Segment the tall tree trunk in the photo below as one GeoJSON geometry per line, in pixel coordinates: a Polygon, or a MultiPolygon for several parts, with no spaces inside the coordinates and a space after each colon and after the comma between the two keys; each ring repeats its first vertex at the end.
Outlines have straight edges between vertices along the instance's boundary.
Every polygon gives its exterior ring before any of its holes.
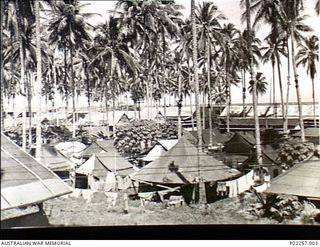
{"type": "MultiPolygon", "coordinates": [[[[19,4],[19,0],[16,0],[15,3],[16,10],[17,24],[18,36],[19,48],[20,64],[20,83],[23,88],[26,88],[25,81],[25,60],[24,55],[23,36],[22,32],[23,22],[23,17],[21,16],[19,4]]],[[[27,141],[26,134],[26,105],[28,104],[23,104],[22,109],[22,116],[23,120],[22,127],[22,148],[25,152],[26,150],[26,145],[27,141]]]]}
{"type": "Polygon", "coordinates": [[[291,83],[290,82],[290,55],[289,42],[289,38],[287,38],[287,55],[288,53],[287,60],[287,88],[286,101],[285,112],[282,113],[282,116],[283,114],[285,120],[284,121],[284,125],[283,129],[285,134],[288,134],[289,133],[288,124],[288,109],[289,103],[290,87],[291,83]]]}
{"type": "Polygon", "coordinates": [[[73,126],[72,137],[75,138],[76,136],[76,115],[75,98],[75,89],[73,65],[73,56],[74,54],[73,49],[73,45],[71,41],[71,34],[72,30],[71,29],[71,24],[69,27],[69,40],[70,58],[70,77],[71,81],[72,99],[72,118],[73,126]]]}
{"type": "Polygon", "coordinates": [[[206,104],[205,100],[206,102],[205,91],[205,86],[204,88],[202,98],[203,105],[202,108],[202,128],[205,129],[206,129],[206,104]]]}
{"type": "Polygon", "coordinates": [[[167,108],[166,103],[166,75],[165,62],[165,58],[166,44],[165,33],[163,29],[162,31],[163,47],[162,51],[163,53],[163,58],[161,63],[162,69],[162,76],[164,92],[164,116],[166,122],[167,113],[166,115],[166,106],[167,108]]]}
{"type": "Polygon", "coordinates": [[[27,89],[27,105],[29,114],[28,118],[29,136],[29,145],[27,146],[31,147],[33,143],[32,134],[32,120],[33,116],[32,105],[32,85],[34,82],[34,77],[32,72],[28,73],[27,71],[26,75],[27,75],[26,81],[27,89]]]}
{"type": "MultiPolygon", "coordinates": [[[[3,83],[4,77],[3,78],[4,70],[4,61],[2,52],[3,50],[3,42],[0,42],[1,48],[1,65],[0,82],[0,87],[1,93],[0,97],[1,111],[1,131],[2,133],[5,129],[4,120],[5,116],[4,107],[4,100],[3,102],[4,94],[4,87],[3,89],[4,81],[3,83]]],[[[5,23],[3,20],[3,14],[2,14],[1,15],[0,19],[1,21],[1,35],[3,32],[3,28],[4,30],[3,23],[5,23]]],[[[3,1],[0,2],[1,8],[1,13],[3,13],[4,13],[5,10],[3,1]]]]}
{"type": "Polygon", "coordinates": [[[257,106],[257,81],[255,80],[254,73],[253,63],[252,52],[252,38],[251,25],[250,0],[246,0],[246,18],[247,22],[248,38],[249,63],[251,80],[253,81],[253,89],[252,93],[253,97],[253,105],[255,124],[255,130],[256,146],[256,150],[257,162],[260,167],[262,164],[261,139],[260,141],[260,129],[258,113],[257,106]]]}
{"type": "Polygon", "coordinates": [[[42,141],[41,132],[41,115],[42,111],[41,106],[41,90],[42,74],[41,47],[40,25],[40,14],[39,1],[34,1],[35,8],[36,22],[36,52],[37,80],[35,88],[35,97],[37,110],[36,135],[36,159],[40,159],[42,155],[41,152],[41,145],[42,141]]]}
{"type": "Polygon", "coordinates": [[[187,57],[188,73],[188,80],[190,87],[190,107],[191,119],[192,131],[194,131],[194,119],[193,115],[194,111],[193,113],[192,100],[192,88],[191,73],[190,64],[189,57],[187,57]]]}
{"type": "Polygon", "coordinates": [[[241,70],[243,71],[243,84],[242,93],[243,109],[243,117],[246,117],[246,80],[245,73],[246,73],[245,69],[241,70]]]}
{"type": "Polygon", "coordinates": [[[197,122],[198,144],[198,172],[199,178],[198,176],[199,184],[199,203],[204,204],[206,204],[206,198],[205,187],[204,183],[200,169],[200,155],[202,152],[202,135],[201,120],[200,111],[199,90],[198,68],[197,56],[198,58],[197,43],[197,32],[196,27],[195,4],[195,0],[191,0],[191,13],[192,35],[192,50],[193,58],[194,78],[195,90],[196,98],[195,96],[196,102],[196,114],[197,122]]]}
{"type": "MultiPolygon", "coordinates": [[[[316,115],[316,109],[315,94],[315,89],[314,78],[312,78],[312,91],[313,107],[313,114],[314,124],[314,128],[318,127],[317,126],[316,115]]],[[[319,110],[320,112],[320,109],[319,110]]],[[[320,122],[320,119],[319,120],[320,122]]]]}
{"type": "Polygon", "coordinates": [[[67,49],[68,48],[64,47],[64,81],[65,97],[66,104],[65,107],[65,117],[67,121],[68,115],[69,98],[68,92],[69,94],[68,90],[67,75],[68,71],[67,66],[67,49]]]}
{"type": "Polygon", "coordinates": [[[298,75],[296,67],[295,50],[294,36],[294,32],[293,28],[295,25],[295,21],[294,19],[293,24],[290,28],[291,42],[292,56],[292,64],[293,68],[295,85],[296,89],[298,105],[299,117],[300,126],[301,130],[301,141],[304,142],[305,142],[305,134],[303,118],[302,111],[302,107],[300,91],[299,84],[298,75]]]}
{"type": "Polygon", "coordinates": [[[209,120],[209,147],[212,147],[213,145],[213,138],[212,119],[212,115],[211,96],[211,75],[210,52],[211,44],[210,46],[209,38],[207,41],[206,49],[207,67],[207,74],[208,82],[207,80],[208,90],[208,102],[209,120]]]}
{"type": "Polygon", "coordinates": [[[277,66],[279,81],[280,94],[281,106],[282,111],[283,127],[283,131],[286,135],[287,133],[287,127],[285,115],[286,115],[285,112],[286,111],[284,103],[283,91],[281,75],[280,60],[279,55],[276,56],[277,60],[277,66]]]}
{"type": "Polygon", "coordinates": [[[231,106],[230,99],[230,85],[228,77],[228,72],[229,54],[229,45],[227,40],[226,47],[226,54],[225,69],[226,75],[225,73],[226,87],[226,96],[227,118],[226,120],[227,124],[227,132],[230,132],[230,110],[231,106]]]}
{"type": "Polygon", "coordinates": [[[177,99],[178,107],[178,138],[180,139],[182,135],[182,130],[181,115],[182,99],[181,86],[182,88],[181,76],[181,72],[180,65],[178,65],[179,69],[178,67],[178,74],[179,72],[178,79],[178,101],[177,99]]]}

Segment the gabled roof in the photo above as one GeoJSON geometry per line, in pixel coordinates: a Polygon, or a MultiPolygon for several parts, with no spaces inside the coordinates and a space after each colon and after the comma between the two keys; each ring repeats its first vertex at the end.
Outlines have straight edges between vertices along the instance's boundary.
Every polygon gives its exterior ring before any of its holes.
{"type": "Polygon", "coordinates": [[[70,169],[73,165],[73,163],[68,159],[64,156],[52,146],[42,146],[42,153],[41,162],[45,165],[51,170],[53,171],[70,170],[70,169]]]}
{"type": "Polygon", "coordinates": [[[96,140],[98,141],[93,141],[91,145],[86,148],[82,153],[81,156],[84,157],[90,157],[91,155],[100,153],[103,151],[107,152],[107,151],[111,149],[115,149],[113,145],[113,141],[111,140],[96,140]]]}
{"type": "Polygon", "coordinates": [[[1,133],[1,210],[38,204],[46,200],[66,194],[70,193],[71,191],[67,185],[56,175],[42,164],[37,161],[30,155],[24,151],[1,133]]]}
{"type": "Polygon", "coordinates": [[[198,154],[197,148],[188,141],[185,137],[181,137],[176,145],[171,149],[160,157],[144,167],[133,176],[132,179],[165,184],[185,184],[194,182],[199,176],[206,181],[219,181],[231,178],[239,174],[239,172],[232,170],[221,162],[206,154],[201,152],[198,154]]]}
{"type": "Polygon", "coordinates": [[[283,194],[299,196],[305,197],[320,198],[320,160],[315,160],[313,161],[309,161],[302,163],[296,165],[280,175],[273,180],[272,179],[271,186],[264,192],[270,194],[283,194]]]}
{"type": "Polygon", "coordinates": [[[90,157],[88,161],[87,161],[76,170],[77,173],[87,175],[91,175],[95,176],[99,178],[105,178],[108,172],[114,172],[121,176],[126,176],[133,172],[134,172],[133,166],[119,154],[116,150],[111,150],[113,151],[103,152],[98,154],[94,154],[90,157]]]}
{"type": "MultiPolygon", "coordinates": [[[[219,143],[224,143],[231,139],[233,137],[234,133],[231,132],[222,134],[218,129],[215,128],[211,131],[213,131],[212,136],[213,141],[213,145],[217,145],[219,143]]],[[[202,130],[202,139],[204,146],[208,146],[210,142],[210,131],[209,129],[206,129],[202,130]]],[[[194,137],[197,141],[197,131],[189,131],[194,137]]],[[[187,139],[189,139],[188,137],[187,139]]]]}

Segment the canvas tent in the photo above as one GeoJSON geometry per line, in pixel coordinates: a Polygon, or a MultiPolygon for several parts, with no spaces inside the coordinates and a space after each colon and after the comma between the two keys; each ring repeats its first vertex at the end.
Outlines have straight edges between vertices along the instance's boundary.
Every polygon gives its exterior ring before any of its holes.
{"type": "Polygon", "coordinates": [[[271,194],[281,194],[292,195],[310,198],[315,198],[320,199],[320,160],[311,160],[296,165],[280,175],[278,177],[271,181],[271,186],[264,193],[271,194]]]}
{"type": "Polygon", "coordinates": [[[67,158],[54,148],[54,146],[42,146],[41,149],[41,155],[42,155],[41,159],[40,159],[42,163],[52,171],[53,171],[57,174],[62,178],[68,178],[69,176],[70,169],[74,167],[74,164],[67,158]]]}
{"type": "Polygon", "coordinates": [[[160,157],[166,152],[172,148],[178,141],[177,139],[173,139],[171,140],[161,140],[157,141],[157,144],[150,150],[146,156],[141,159],[141,160],[146,162],[150,162],[160,157]]]}
{"type": "MultiPolygon", "coordinates": [[[[228,132],[230,133],[220,133],[220,131],[216,128],[215,128],[211,131],[213,132],[212,134],[213,144],[214,146],[220,144],[218,143],[222,144],[226,142],[232,138],[233,134],[234,133],[228,132]]],[[[202,132],[202,141],[204,146],[207,148],[210,142],[210,130],[208,129],[203,129],[202,132]]],[[[197,141],[198,137],[197,131],[189,131],[194,137],[197,141]]]]}
{"type": "Polygon", "coordinates": [[[228,179],[239,174],[240,173],[231,169],[212,157],[202,153],[198,154],[197,148],[188,141],[185,137],[181,137],[176,145],[158,159],[155,160],[143,168],[134,175],[133,174],[132,179],[140,181],[144,181],[163,184],[185,184],[194,183],[199,176],[207,182],[212,181],[216,181],[228,179]]]}
{"type": "Polygon", "coordinates": [[[49,199],[70,193],[71,191],[67,185],[55,174],[42,164],[37,161],[30,155],[25,152],[5,136],[1,133],[1,211],[4,210],[38,204],[49,199]]]}
{"type": "Polygon", "coordinates": [[[97,154],[93,154],[87,161],[76,170],[76,186],[81,188],[86,187],[93,189],[99,184],[102,186],[102,189],[107,191],[111,189],[115,189],[117,187],[120,189],[126,189],[124,184],[127,176],[135,171],[132,165],[120,155],[117,151],[113,150],[97,154]],[[84,178],[87,181],[83,181],[84,178]],[[116,182],[119,184],[116,186],[116,182]]]}
{"type": "Polygon", "coordinates": [[[96,154],[100,153],[104,151],[105,152],[111,149],[114,149],[113,145],[113,141],[111,140],[96,140],[98,141],[93,141],[91,145],[86,148],[82,153],[81,156],[86,159],[90,157],[94,154],[96,154]]]}

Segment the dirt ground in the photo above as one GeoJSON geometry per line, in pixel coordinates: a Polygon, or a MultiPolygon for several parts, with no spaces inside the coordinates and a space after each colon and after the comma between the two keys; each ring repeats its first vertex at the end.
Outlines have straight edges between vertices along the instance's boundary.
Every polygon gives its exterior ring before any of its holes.
{"type": "Polygon", "coordinates": [[[246,203],[240,203],[238,198],[227,198],[208,205],[207,208],[199,205],[165,206],[162,203],[150,202],[143,208],[140,204],[140,200],[129,200],[128,205],[128,213],[123,212],[125,208],[123,200],[118,199],[115,207],[103,200],[97,200],[90,202],[81,197],[77,198],[69,196],[54,199],[47,201],[44,205],[44,209],[48,217],[50,224],[54,226],[95,226],[126,225],[159,225],[200,224],[278,224],[277,221],[270,219],[260,219],[251,215],[245,211],[246,203]]]}

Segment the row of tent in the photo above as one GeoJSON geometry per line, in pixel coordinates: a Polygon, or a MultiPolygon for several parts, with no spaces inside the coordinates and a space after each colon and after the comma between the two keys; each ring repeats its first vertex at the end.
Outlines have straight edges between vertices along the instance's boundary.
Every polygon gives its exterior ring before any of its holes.
{"type": "MultiPolygon", "coordinates": [[[[113,150],[112,143],[103,141],[96,143],[96,147],[86,148],[81,151],[81,145],[73,145],[73,149],[86,154],[92,156],[77,169],[78,173],[92,178],[92,184],[97,190],[99,183],[93,178],[110,179],[110,173],[126,178],[122,182],[123,188],[132,181],[168,187],[174,187],[179,186],[183,188],[191,186],[201,179],[207,183],[206,190],[214,182],[220,186],[222,181],[226,181],[230,184],[234,181],[243,181],[240,172],[227,166],[220,161],[198,150],[184,135],[174,144],[169,145],[161,144],[168,148],[166,152],[138,171],[126,160],[113,150]]],[[[8,210],[39,204],[49,199],[70,193],[72,190],[50,169],[55,169],[36,160],[29,154],[24,151],[2,134],[1,139],[1,215],[8,210]]],[[[297,165],[273,179],[270,186],[265,192],[269,194],[287,194],[310,198],[320,198],[320,158],[314,158],[306,162],[297,165]]],[[[61,144],[57,147],[66,154],[71,153],[69,144],[61,144]]],[[[249,143],[251,139],[247,138],[241,141],[249,143]]],[[[48,159],[43,162],[55,164],[48,159]]],[[[62,163],[64,155],[58,159],[62,163]]],[[[114,175],[112,180],[118,180],[114,175]]],[[[1,224],[5,221],[2,216],[1,224]]],[[[239,141],[239,136],[235,136],[238,138],[235,142],[239,141]]],[[[248,173],[244,179],[248,178],[248,173]]]]}

